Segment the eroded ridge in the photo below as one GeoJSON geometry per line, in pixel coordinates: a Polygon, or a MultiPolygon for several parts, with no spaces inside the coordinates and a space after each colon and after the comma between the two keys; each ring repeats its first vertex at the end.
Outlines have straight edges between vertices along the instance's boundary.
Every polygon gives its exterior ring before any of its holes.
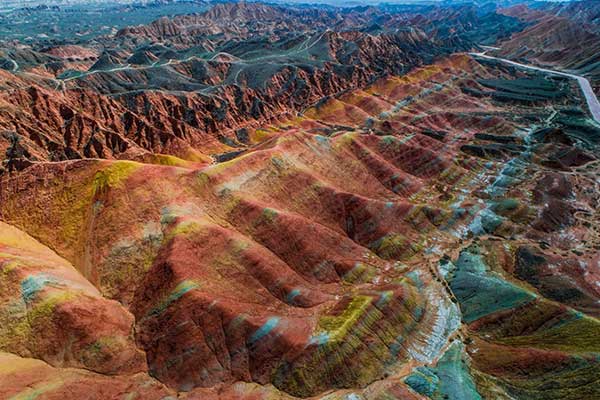
{"type": "Polygon", "coordinates": [[[76,392],[83,381],[112,398],[121,390],[147,399],[179,394],[184,398],[284,398],[315,396],[319,398],[545,398],[549,395],[570,398],[593,398],[597,393],[598,276],[598,164],[595,157],[600,130],[581,110],[584,104],[574,82],[458,54],[400,77],[384,77],[364,89],[329,98],[295,118],[262,128],[263,140],[244,154],[211,166],[165,165],[127,161],[87,160],[37,164],[2,180],[1,217],[2,350],[9,366],[0,372],[12,384],[1,389],[4,397],[34,393],[45,396],[76,392]]]}

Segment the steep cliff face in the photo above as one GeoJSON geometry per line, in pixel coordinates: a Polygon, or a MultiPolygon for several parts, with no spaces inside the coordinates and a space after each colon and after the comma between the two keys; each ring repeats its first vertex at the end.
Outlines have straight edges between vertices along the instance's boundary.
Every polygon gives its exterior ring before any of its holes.
{"type": "Polygon", "coordinates": [[[411,31],[374,36],[358,32],[325,32],[307,36],[290,50],[284,51],[278,48],[268,58],[267,66],[257,58],[239,59],[247,56],[240,47],[231,58],[209,61],[194,56],[175,61],[147,61],[153,65],[139,65],[120,63],[118,54],[104,54],[91,66],[89,72],[74,72],[74,77],[37,80],[29,74],[20,75],[15,81],[13,74],[3,73],[4,86],[12,88],[1,93],[3,103],[1,126],[6,133],[2,139],[4,148],[8,147],[7,134],[18,137],[21,158],[31,161],[55,161],[78,158],[122,158],[135,159],[149,152],[170,154],[196,161],[195,153],[218,154],[249,145],[236,139],[235,132],[241,129],[267,124],[277,118],[292,117],[320,99],[366,85],[376,77],[391,73],[402,73],[431,60],[447,51],[429,40],[425,34],[416,30],[411,31]]]}
{"type": "MultiPolygon", "coordinates": [[[[160,153],[181,148],[183,152],[191,146],[185,136],[192,136],[184,122],[176,119],[168,113],[158,113],[138,114],[108,96],[100,96],[95,91],[78,89],[62,92],[25,81],[20,81],[26,88],[20,87],[1,93],[2,117],[3,141],[7,149],[12,139],[16,153],[13,158],[20,158],[31,161],[59,161],[67,159],[88,158],[135,158],[149,151],[160,153]]],[[[199,130],[189,127],[194,132],[196,142],[204,142],[208,148],[221,146],[216,139],[199,130]]]]}

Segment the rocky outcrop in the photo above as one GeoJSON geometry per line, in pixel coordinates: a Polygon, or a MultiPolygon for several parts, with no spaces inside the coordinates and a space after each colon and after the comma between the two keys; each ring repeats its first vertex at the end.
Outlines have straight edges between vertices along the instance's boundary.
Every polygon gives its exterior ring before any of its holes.
{"type": "Polygon", "coordinates": [[[147,371],[144,353],[137,349],[133,337],[133,316],[117,302],[106,299],[67,262],[52,251],[21,231],[0,221],[0,263],[2,267],[0,299],[0,350],[26,357],[41,359],[55,367],[66,368],[81,368],[109,375],[138,373],[147,371]]]}
{"type": "MultiPolygon", "coordinates": [[[[377,76],[393,73],[403,73],[445,52],[430,40],[423,32],[414,31],[375,36],[356,32],[339,33],[327,32],[306,38],[307,50],[293,50],[304,53],[294,65],[277,61],[270,70],[263,68],[259,63],[234,61],[207,62],[194,59],[156,67],[128,67],[121,63],[113,53],[105,53],[80,78],[45,83],[33,82],[28,76],[20,77],[14,91],[2,93],[4,105],[0,125],[5,132],[14,132],[24,150],[21,157],[30,161],[55,161],[80,158],[118,158],[137,159],[147,152],[171,154],[186,159],[196,159],[195,154],[220,154],[244,145],[236,140],[235,131],[270,123],[276,118],[290,118],[322,98],[366,85],[377,76]],[[159,90],[152,88],[155,77],[161,74],[174,77],[159,90]],[[308,66],[299,61],[307,56],[320,60],[308,66]]],[[[9,142],[4,137],[4,148],[8,148],[9,142]]],[[[3,76],[7,81],[13,78],[8,74],[3,76]]]]}

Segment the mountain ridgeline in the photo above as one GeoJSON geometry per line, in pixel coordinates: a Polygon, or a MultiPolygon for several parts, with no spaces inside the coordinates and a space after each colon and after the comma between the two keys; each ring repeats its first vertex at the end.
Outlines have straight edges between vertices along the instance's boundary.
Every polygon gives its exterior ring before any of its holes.
{"type": "Polygon", "coordinates": [[[346,6],[159,0],[142,2],[63,2],[59,5],[3,9],[0,20],[0,399],[183,400],[597,400],[600,395],[600,126],[596,112],[600,64],[598,2],[463,1],[346,6]]]}

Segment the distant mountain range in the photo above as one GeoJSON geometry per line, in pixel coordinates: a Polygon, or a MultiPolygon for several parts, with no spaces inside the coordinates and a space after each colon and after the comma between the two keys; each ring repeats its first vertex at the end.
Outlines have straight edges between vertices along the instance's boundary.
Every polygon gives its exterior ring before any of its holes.
{"type": "MultiPolygon", "coordinates": [[[[141,4],[189,2],[203,2],[203,0],[5,0],[0,7],[5,8],[28,7],[33,7],[41,5],[80,5],[111,4],[132,4],[136,3],[141,4]]],[[[392,4],[413,4],[436,3],[458,4],[459,3],[489,3],[489,0],[353,0],[349,1],[331,0],[273,0],[272,3],[285,4],[310,4],[327,4],[335,6],[370,5],[389,3],[392,4]]],[[[523,3],[523,0],[496,0],[495,3],[504,3],[508,4],[523,3]]],[[[538,2],[569,2],[574,0],[541,0],[538,2]]],[[[212,1],[216,3],[224,1],[212,1]]],[[[537,0],[531,0],[532,3],[537,0]]]]}

